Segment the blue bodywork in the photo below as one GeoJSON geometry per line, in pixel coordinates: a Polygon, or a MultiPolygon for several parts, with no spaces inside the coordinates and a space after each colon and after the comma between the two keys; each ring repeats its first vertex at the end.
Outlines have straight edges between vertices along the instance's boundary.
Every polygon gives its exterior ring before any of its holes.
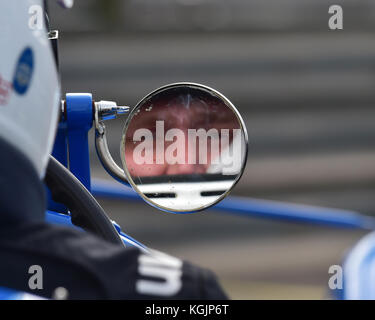
{"type": "Polygon", "coordinates": [[[38,296],[29,294],[24,292],[17,291],[6,288],[0,287],[0,300],[45,300],[45,299],[38,296]]]}
{"type": "MultiPolygon", "coordinates": [[[[317,207],[315,206],[302,205],[273,201],[248,198],[233,196],[229,196],[208,210],[214,210],[226,214],[231,214],[245,217],[269,219],[284,221],[314,224],[319,225],[338,228],[373,230],[375,229],[375,219],[371,217],[365,216],[357,212],[347,210],[317,207]]],[[[95,197],[108,199],[130,201],[143,201],[139,195],[129,186],[114,182],[104,180],[94,179],[91,192],[95,197]]]]}
{"type": "MultiPolygon", "coordinates": [[[[57,134],[52,154],[56,159],[70,170],[80,181],[85,186],[87,190],[91,191],[91,179],[89,155],[88,132],[91,128],[93,124],[94,114],[92,94],[87,93],[70,93],[65,96],[64,111],[60,120],[57,134]]],[[[55,203],[49,195],[48,202],[48,209],[46,213],[46,220],[51,223],[70,226],[78,228],[72,224],[67,208],[58,203],[55,203]]],[[[135,246],[143,250],[147,250],[145,246],[129,236],[123,233],[119,225],[113,221],[114,226],[120,235],[125,245],[135,246]]]]}
{"type": "MultiPolygon", "coordinates": [[[[60,120],[52,155],[71,171],[93,195],[99,198],[116,199],[127,201],[139,201],[142,199],[129,186],[121,184],[115,181],[111,182],[100,180],[91,181],[89,156],[88,133],[93,124],[94,114],[92,95],[85,93],[78,94],[66,94],[65,111],[60,120]]],[[[375,219],[352,211],[292,204],[263,200],[230,196],[211,208],[221,213],[238,215],[245,217],[253,217],[275,219],[292,222],[306,223],[341,228],[375,230],[375,219]]],[[[358,243],[348,255],[345,261],[343,289],[335,291],[335,299],[375,299],[375,233],[371,233],[358,243]]],[[[46,217],[47,222],[77,228],[72,223],[67,208],[60,204],[56,203],[49,196],[46,217]]],[[[127,235],[122,231],[119,225],[113,222],[115,227],[126,246],[135,246],[143,250],[148,250],[144,245],[127,235]]],[[[0,299],[21,299],[25,295],[6,289],[0,288],[0,299]]]]}
{"type": "MultiPolygon", "coordinates": [[[[63,214],[56,212],[48,210],[46,213],[46,221],[50,223],[59,225],[63,225],[79,229],[81,230],[82,229],[72,224],[70,216],[66,214],[63,214]]],[[[122,231],[120,226],[114,221],[112,221],[112,222],[119,234],[121,238],[126,246],[134,246],[147,251],[147,247],[142,244],[122,231]]]]}

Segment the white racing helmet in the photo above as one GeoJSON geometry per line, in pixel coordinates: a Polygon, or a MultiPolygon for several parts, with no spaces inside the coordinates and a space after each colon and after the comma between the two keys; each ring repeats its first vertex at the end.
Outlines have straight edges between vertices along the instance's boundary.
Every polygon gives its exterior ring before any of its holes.
{"type": "Polygon", "coordinates": [[[37,171],[40,178],[43,178],[48,161],[48,158],[53,146],[59,113],[60,91],[59,79],[51,45],[47,35],[44,12],[43,1],[37,0],[18,0],[14,1],[0,1],[0,113],[0,138],[4,140],[25,154],[37,171]]]}

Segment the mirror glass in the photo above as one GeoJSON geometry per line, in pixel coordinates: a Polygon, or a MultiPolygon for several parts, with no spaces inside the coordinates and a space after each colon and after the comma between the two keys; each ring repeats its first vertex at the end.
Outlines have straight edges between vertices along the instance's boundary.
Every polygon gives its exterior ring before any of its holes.
{"type": "Polygon", "coordinates": [[[123,167],[129,182],[136,191],[150,204],[166,211],[173,212],[194,212],[207,208],[224,198],[237,182],[243,171],[245,165],[247,153],[247,133],[242,119],[238,112],[231,102],[217,91],[202,85],[191,83],[176,83],[161,88],[151,93],[139,102],[129,115],[125,125],[120,149],[123,167]]]}

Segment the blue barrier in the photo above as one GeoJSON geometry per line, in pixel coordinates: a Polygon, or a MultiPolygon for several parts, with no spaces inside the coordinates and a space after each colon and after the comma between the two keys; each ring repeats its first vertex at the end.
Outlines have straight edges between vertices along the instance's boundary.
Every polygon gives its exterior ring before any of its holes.
{"type": "MultiPolygon", "coordinates": [[[[216,210],[228,214],[233,214],[248,217],[254,217],[283,220],[291,222],[296,222],[323,225],[331,227],[356,229],[375,230],[375,219],[353,211],[313,206],[292,204],[282,202],[230,196],[225,199],[211,208],[211,210],[216,210]]],[[[92,185],[92,192],[94,196],[101,198],[123,200],[143,201],[133,189],[117,182],[95,179],[92,185]]]]}

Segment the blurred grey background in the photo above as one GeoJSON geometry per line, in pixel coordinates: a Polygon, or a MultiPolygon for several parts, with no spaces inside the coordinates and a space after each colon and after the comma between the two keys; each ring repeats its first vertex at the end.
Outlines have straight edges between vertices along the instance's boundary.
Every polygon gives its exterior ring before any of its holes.
{"type": "MultiPolygon", "coordinates": [[[[375,1],[279,0],[76,0],[75,8],[66,12],[50,1],[52,27],[60,30],[60,59],[63,92],[91,92],[96,100],[105,99],[132,106],[153,89],[172,82],[187,81],[203,83],[224,93],[237,107],[245,120],[250,136],[249,156],[245,173],[233,194],[244,196],[350,209],[375,215],[375,107],[375,1]],[[328,29],[328,7],[333,4],[342,5],[344,13],[344,30],[333,31],[328,29]]],[[[232,298],[248,299],[279,298],[284,299],[327,298],[328,266],[340,263],[345,253],[365,232],[343,230],[227,215],[212,210],[192,215],[176,215],[159,212],[146,204],[100,201],[108,213],[131,235],[147,245],[193,261],[214,270],[232,298]]],[[[123,120],[116,120],[109,124],[110,147],[117,161],[123,120]]],[[[92,142],[91,132],[92,176],[110,180],[98,162],[92,142]]]]}

